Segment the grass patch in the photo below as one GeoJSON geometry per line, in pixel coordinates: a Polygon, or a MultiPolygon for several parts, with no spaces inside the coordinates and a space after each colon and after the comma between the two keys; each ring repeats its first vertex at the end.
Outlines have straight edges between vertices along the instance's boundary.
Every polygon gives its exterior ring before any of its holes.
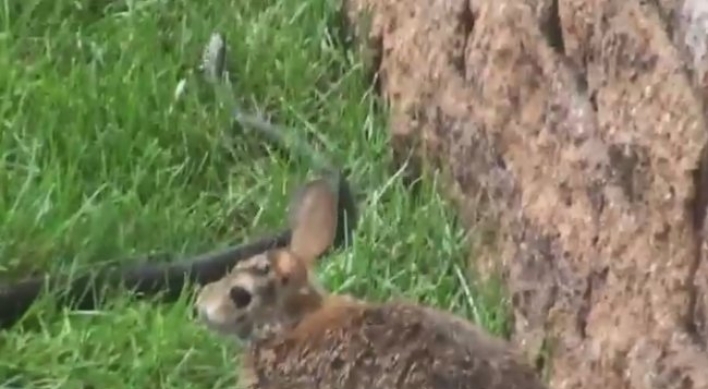
{"type": "MultiPolygon", "coordinates": [[[[0,2],[0,216],[0,279],[8,280],[32,273],[91,267],[111,259],[152,252],[198,253],[235,242],[242,242],[281,227],[288,193],[308,175],[308,161],[275,153],[259,153],[246,141],[225,142],[228,129],[225,114],[198,93],[188,93],[186,99],[173,107],[173,92],[178,81],[198,59],[203,44],[214,29],[226,33],[230,46],[230,69],[243,106],[271,111],[281,122],[324,143],[335,160],[351,168],[354,184],[361,193],[361,222],[352,249],[328,257],[321,266],[323,281],[332,289],[378,300],[397,295],[454,310],[499,334],[506,330],[499,289],[471,288],[464,268],[470,254],[461,226],[457,225],[449,205],[437,194],[434,176],[427,177],[417,198],[410,197],[398,176],[390,174],[385,116],[368,87],[361,64],[340,46],[330,21],[335,20],[336,4],[329,0],[211,1],[4,0],[0,2]]],[[[0,357],[0,386],[46,388],[136,388],[208,388],[233,387],[235,346],[217,339],[190,319],[189,295],[177,304],[162,307],[118,298],[95,312],[59,312],[39,303],[31,314],[42,321],[41,331],[26,331],[19,327],[0,336],[0,357]]]]}

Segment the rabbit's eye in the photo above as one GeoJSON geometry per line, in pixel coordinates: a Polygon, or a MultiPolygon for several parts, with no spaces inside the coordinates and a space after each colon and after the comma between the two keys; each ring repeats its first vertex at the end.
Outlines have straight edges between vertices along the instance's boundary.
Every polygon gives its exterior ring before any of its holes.
{"type": "Polygon", "coordinates": [[[244,308],[250,304],[252,297],[248,291],[243,288],[238,286],[235,286],[230,289],[229,294],[230,298],[235,305],[238,309],[244,308]]]}

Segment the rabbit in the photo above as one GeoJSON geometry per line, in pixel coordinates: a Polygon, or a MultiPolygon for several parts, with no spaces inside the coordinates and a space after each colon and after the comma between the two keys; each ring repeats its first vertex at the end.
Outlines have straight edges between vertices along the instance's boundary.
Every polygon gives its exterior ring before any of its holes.
{"type": "Polygon", "coordinates": [[[194,304],[199,320],[216,333],[241,340],[246,348],[239,377],[242,388],[251,389],[546,389],[534,370],[503,340],[493,337],[463,318],[435,308],[405,301],[370,302],[347,295],[330,294],[320,285],[313,270],[316,260],[332,243],[337,222],[336,198],[327,182],[321,179],[306,184],[291,205],[289,221],[293,230],[289,246],[259,254],[237,264],[222,279],[206,285],[198,292],[194,304]]]}

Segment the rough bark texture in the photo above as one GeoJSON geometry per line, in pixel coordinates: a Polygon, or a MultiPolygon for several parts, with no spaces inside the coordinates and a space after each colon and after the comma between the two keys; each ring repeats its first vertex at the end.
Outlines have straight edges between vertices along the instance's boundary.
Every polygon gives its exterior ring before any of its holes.
{"type": "Polygon", "coordinates": [[[708,191],[708,135],[705,115],[708,90],[708,0],[349,0],[345,7],[360,37],[367,35],[373,65],[378,69],[380,92],[390,104],[394,152],[406,156],[413,147],[450,173],[450,190],[469,226],[493,224],[495,232],[486,241],[478,262],[483,270],[501,269],[513,299],[516,341],[535,359],[548,346],[551,388],[708,388],[708,260],[708,229],[704,228],[708,191]]]}

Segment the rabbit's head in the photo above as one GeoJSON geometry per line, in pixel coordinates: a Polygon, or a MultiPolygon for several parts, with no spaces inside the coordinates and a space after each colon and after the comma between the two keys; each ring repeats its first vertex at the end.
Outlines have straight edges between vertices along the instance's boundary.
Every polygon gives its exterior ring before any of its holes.
{"type": "Polygon", "coordinates": [[[311,271],[317,257],[323,254],[333,242],[337,226],[337,193],[325,179],[308,182],[296,195],[290,205],[289,220],[291,231],[290,245],[286,248],[267,251],[237,263],[228,274],[219,280],[205,285],[198,294],[195,305],[200,319],[210,328],[220,333],[234,335],[243,340],[262,337],[297,323],[307,313],[319,308],[324,298],[324,291],[317,287],[315,278],[311,271]]]}

